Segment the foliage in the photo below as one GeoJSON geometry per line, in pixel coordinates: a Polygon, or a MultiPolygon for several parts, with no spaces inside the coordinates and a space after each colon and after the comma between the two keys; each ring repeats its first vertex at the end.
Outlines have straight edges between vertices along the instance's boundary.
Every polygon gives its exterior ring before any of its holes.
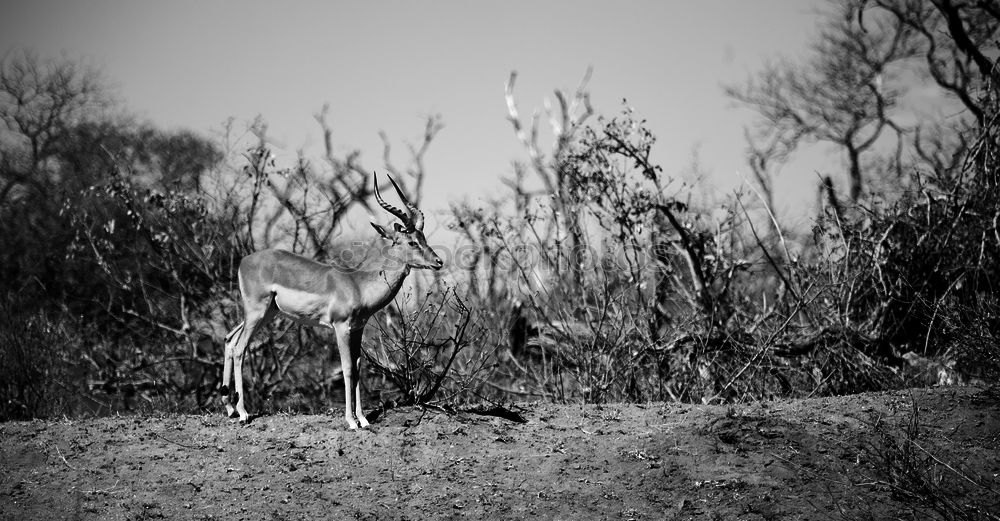
{"type": "MultiPolygon", "coordinates": [[[[945,357],[940,378],[953,381],[974,365],[981,375],[995,372],[996,351],[973,342],[995,338],[991,321],[975,321],[976,313],[988,312],[996,268],[996,122],[993,104],[979,102],[969,109],[981,124],[941,130],[959,136],[935,141],[963,158],[943,163],[920,138],[899,126],[888,111],[898,93],[875,86],[887,69],[937,44],[909,21],[888,16],[863,21],[857,4],[846,2],[822,34],[815,61],[787,75],[769,75],[767,92],[752,84],[744,98],[766,110],[786,110],[766,127],[772,141],[767,150],[752,149],[750,160],[766,193],[753,192],[764,206],[754,211],[739,192],[720,212],[691,206],[689,189],[676,183],[649,159],[655,139],[630,109],[616,118],[584,126],[564,102],[552,115],[554,136],[551,154],[541,154],[534,125],[528,139],[519,121],[509,81],[507,94],[510,118],[545,189],[538,193],[527,188],[523,167],[514,167],[512,215],[499,202],[486,209],[455,205],[456,228],[475,248],[466,269],[471,286],[487,288],[485,305],[509,310],[509,363],[498,373],[512,382],[507,391],[561,400],[739,400],[784,395],[838,394],[902,386],[924,377],[925,357],[945,357]],[[908,188],[895,197],[861,190],[861,171],[878,177],[888,172],[850,159],[853,206],[844,207],[824,180],[829,202],[808,241],[795,252],[772,211],[766,168],[770,161],[787,158],[807,132],[831,134],[853,154],[876,146],[883,128],[891,128],[921,150],[922,169],[893,166],[908,188]],[[788,88],[804,98],[781,103],[766,96],[784,96],[788,88]],[[786,102],[817,112],[812,119],[799,113],[786,102]],[[755,224],[762,211],[769,225],[755,224]],[[503,285],[503,274],[516,280],[503,285]],[[978,329],[958,326],[978,322],[978,329]],[[957,370],[953,360],[966,360],[957,370]]],[[[940,82],[935,67],[950,67],[958,75],[987,41],[978,31],[972,49],[959,45],[946,63],[929,58],[931,73],[940,82]]],[[[946,23],[951,7],[944,2],[922,24],[946,23]]],[[[969,80],[961,88],[982,89],[989,100],[994,84],[969,80]]],[[[961,27],[948,33],[961,40],[961,27]]],[[[584,90],[573,99],[588,99],[584,90]]]]}
{"type": "MultiPolygon", "coordinates": [[[[539,147],[539,117],[521,121],[510,76],[505,94],[510,122],[528,160],[514,165],[509,194],[482,205],[452,204],[452,228],[461,238],[455,269],[444,276],[411,276],[412,289],[378,316],[365,338],[367,381],[385,404],[456,404],[529,398],[568,402],[656,401],[725,402],[878,390],[921,382],[931,374],[943,381],[993,377],[999,373],[997,304],[992,285],[1000,273],[997,85],[992,51],[996,14],[980,4],[845,0],[836,4],[807,62],[772,65],[733,96],[760,110],[764,125],[751,134],[750,163],[759,185],[706,206],[700,193],[653,161],[656,137],[631,107],[610,118],[595,114],[587,89],[589,70],[578,88],[548,108],[552,149],[539,147]],[[829,175],[821,185],[826,201],[809,236],[785,230],[774,212],[771,175],[799,146],[813,140],[830,141],[845,150],[850,198],[842,202],[829,175]],[[964,111],[955,125],[910,125],[905,122],[905,79],[914,63],[964,111]],[[977,13],[987,15],[983,26],[969,23],[977,13]]],[[[79,64],[14,53],[0,66],[0,270],[4,313],[12,319],[0,326],[1,418],[150,407],[190,410],[211,407],[220,380],[223,337],[242,315],[235,280],[239,259],[248,252],[278,246],[319,260],[336,260],[348,216],[371,209],[370,174],[357,152],[335,155],[325,109],[315,116],[325,136],[323,158],[282,164],[270,148],[266,122],[258,118],[247,127],[251,142],[231,142],[232,122],[219,143],[186,131],[166,132],[117,112],[99,74],[79,64]]],[[[331,363],[333,335],[278,318],[249,348],[248,390],[262,410],[324,410],[341,374],[331,363]]],[[[382,164],[418,205],[425,177],[423,157],[442,125],[431,116],[405,168],[396,168],[386,136],[382,164]]]]}

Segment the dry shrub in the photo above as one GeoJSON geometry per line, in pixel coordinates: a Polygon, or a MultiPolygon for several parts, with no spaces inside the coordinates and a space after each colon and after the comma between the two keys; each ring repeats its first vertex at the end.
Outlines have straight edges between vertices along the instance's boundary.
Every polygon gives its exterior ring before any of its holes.
{"type": "Polygon", "coordinates": [[[426,292],[420,302],[411,303],[406,299],[392,306],[391,311],[378,316],[375,321],[380,334],[372,338],[366,337],[365,357],[369,364],[368,371],[373,372],[394,387],[383,400],[384,404],[407,405],[435,403],[451,405],[474,402],[479,398],[488,396],[484,388],[496,363],[496,339],[489,336],[483,312],[470,308],[455,289],[438,284],[430,291],[426,292]]]}
{"type": "Polygon", "coordinates": [[[16,301],[7,296],[0,304],[0,312],[6,319],[0,323],[0,410],[0,420],[17,420],[80,413],[86,393],[84,373],[81,361],[76,355],[80,349],[79,340],[74,340],[75,332],[67,324],[42,313],[27,314],[16,308],[16,301]]]}
{"type": "Polygon", "coordinates": [[[1000,492],[992,488],[992,480],[978,475],[966,468],[959,459],[949,455],[946,447],[938,447],[925,437],[921,426],[918,406],[914,404],[905,424],[900,426],[894,425],[879,417],[873,418],[870,424],[872,435],[862,443],[859,460],[861,476],[856,480],[858,486],[889,494],[899,503],[907,506],[910,515],[922,519],[976,521],[997,519],[995,513],[1000,505],[1000,492]]]}

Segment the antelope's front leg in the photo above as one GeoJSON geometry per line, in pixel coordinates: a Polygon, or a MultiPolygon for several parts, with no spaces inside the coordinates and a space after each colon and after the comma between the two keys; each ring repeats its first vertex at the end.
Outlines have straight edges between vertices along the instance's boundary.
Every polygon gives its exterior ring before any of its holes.
{"type": "MultiPolygon", "coordinates": [[[[345,393],[345,418],[351,430],[358,429],[358,423],[355,419],[353,411],[354,401],[353,393],[356,386],[354,383],[357,377],[357,371],[351,355],[351,346],[350,339],[351,333],[349,325],[345,324],[340,324],[335,326],[337,338],[337,345],[340,357],[345,393]]],[[[364,421],[362,426],[367,426],[367,421],[364,421]]],[[[360,403],[360,396],[358,400],[360,403]]]]}
{"type": "Polygon", "coordinates": [[[360,364],[362,344],[362,337],[364,328],[364,324],[354,326],[350,333],[350,358],[352,369],[354,376],[354,388],[353,390],[356,404],[355,413],[361,427],[368,427],[369,423],[366,418],[363,412],[361,393],[361,381],[360,364]]]}
{"type": "Polygon", "coordinates": [[[233,383],[233,368],[234,362],[233,357],[234,343],[238,342],[244,326],[244,322],[240,322],[226,337],[224,351],[224,367],[222,384],[220,390],[222,397],[222,402],[226,410],[227,417],[232,418],[237,414],[233,404],[233,398],[231,394],[235,390],[230,387],[233,383]]]}

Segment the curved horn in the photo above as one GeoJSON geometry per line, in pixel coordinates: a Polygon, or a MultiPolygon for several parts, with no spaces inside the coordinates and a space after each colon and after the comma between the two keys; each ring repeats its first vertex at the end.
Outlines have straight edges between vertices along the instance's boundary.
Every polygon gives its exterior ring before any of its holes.
{"type": "Polygon", "coordinates": [[[418,230],[422,230],[424,225],[424,215],[415,205],[410,202],[399,187],[392,178],[391,176],[387,176],[394,188],[398,196],[409,211],[409,218],[406,222],[418,230]]]}
{"type": "MultiPolygon", "coordinates": [[[[385,202],[382,198],[379,191],[377,179],[377,174],[373,171],[373,178],[375,199],[381,207],[391,214],[395,216],[409,226],[411,223],[411,219],[405,212],[385,202]]],[[[390,176],[389,178],[398,193],[399,189],[395,184],[395,183],[390,176]]],[[[405,198],[400,197],[405,202],[406,202],[405,198]]]]}

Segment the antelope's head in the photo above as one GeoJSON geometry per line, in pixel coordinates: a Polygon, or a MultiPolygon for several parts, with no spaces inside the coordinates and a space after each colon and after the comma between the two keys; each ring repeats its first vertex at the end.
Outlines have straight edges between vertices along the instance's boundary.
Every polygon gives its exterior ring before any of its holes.
{"type": "Polygon", "coordinates": [[[388,229],[376,223],[370,223],[381,237],[392,242],[390,249],[394,251],[394,257],[400,261],[411,267],[438,270],[443,266],[443,262],[428,244],[423,233],[424,221],[424,215],[418,208],[409,201],[391,176],[387,176],[407,211],[404,211],[385,202],[380,194],[377,179],[377,175],[373,172],[375,198],[379,205],[389,213],[398,218],[402,223],[393,223],[392,228],[388,229]]]}

